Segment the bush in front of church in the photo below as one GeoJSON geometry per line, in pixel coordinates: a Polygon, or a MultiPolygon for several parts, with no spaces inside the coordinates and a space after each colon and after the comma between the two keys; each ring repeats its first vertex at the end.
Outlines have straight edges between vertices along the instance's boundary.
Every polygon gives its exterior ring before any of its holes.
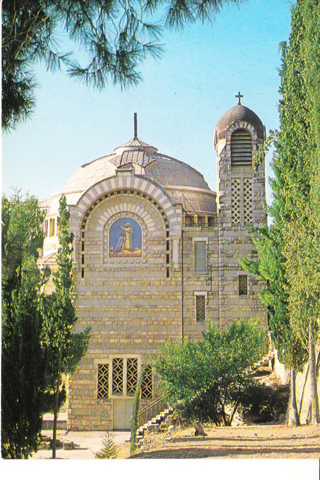
{"type": "Polygon", "coordinates": [[[164,345],[155,361],[155,367],[160,379],[159,385],[168,395],[170,404],[175,407],[182,417],[194,416],[203,421],[211,419],[217,424],[231,425],[236,413],[243,410],[249,389],[253,387],[253,380],[249,375],[247,369],[263,357],[267,351],[268,343],[266,331],[261,328],[257,320],[249,319],[242,319],[235,322],[221,332],[214,323],[209,323],[207,332],[203,333],[203,338],[196,342],[186,339],[176,342],[170,341],[164,345]]]}

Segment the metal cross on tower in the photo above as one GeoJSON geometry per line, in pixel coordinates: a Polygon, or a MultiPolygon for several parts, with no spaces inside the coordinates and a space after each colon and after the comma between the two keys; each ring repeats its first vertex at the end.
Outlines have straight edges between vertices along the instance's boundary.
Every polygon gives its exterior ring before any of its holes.
{"type": "Polygon", "coordinates": [[[242,95],[241,94],[239,90],[238,95],[235,95],[236,98],[238,98],[238,105],[241,105],[241,98],[244,96],[242,95]]]}

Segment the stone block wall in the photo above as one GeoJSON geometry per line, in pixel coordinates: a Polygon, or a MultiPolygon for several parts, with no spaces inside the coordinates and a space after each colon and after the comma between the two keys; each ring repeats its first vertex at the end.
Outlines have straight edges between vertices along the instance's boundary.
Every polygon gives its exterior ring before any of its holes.
{"type": "MultiPolygon", "coordinates": [[[[78,251],[78,267],[75,273],[75,279],[77,296],[76,300],[78,320],[77,329],[80,331],[90,325],[92,333],[89,349],[69,384],[69,419],[68,428],[82,430],[95,429],[100,430],[113,429],[113,415],[114,403],[118,399],[112,395],[108,398],[98,398],[98,365],[112,362],[113,357],[134,357],[138,359],[140,369],[165,341],[172,339],[180,339],[183,333],[182,322],[182,273],[181,262],[175,266],[173,262],[173,243],[168,226],[156,205],[141,196],[125,193],[121,193],[101,201],[90,213],[84,228],[82,251],[78,251]],[[109,256],[109,232],[113,222],[122,217],[130,217],[138,222],[142,231],[142,256],[137,258],[122,258],[109,256]]],[[[191,237],[185,242],[184,253],[187,274],[184,296],[186,303],[184,310],[184,321],[185,335],[197,338],[206,325],[196,323],[194,312],[194,290],[208,288],[206,278],[195,279],[193,272],[193,246],[191,237]]],[[[179,244],[181,257],[182,243],[180,239],[179,244]]],[[[145,399],[141,405],[148,403],[145,399]]]]}

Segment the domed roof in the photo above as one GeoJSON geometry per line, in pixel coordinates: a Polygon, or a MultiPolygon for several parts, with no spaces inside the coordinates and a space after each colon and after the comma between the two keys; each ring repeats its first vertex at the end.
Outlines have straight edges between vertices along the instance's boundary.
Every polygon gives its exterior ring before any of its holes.
{"type": "Polygon", "coordinates": [[[217,139],[225,138],[226,132],[231,125],[237,121],[244,121],[249,123],[254,126],[257,130],[258,138],[264,140],[265,135],[264,132],[264,127],[260,119],[253,111],[246,107],[242,105],[238,105],[231,108],[222,116],[218,122],[215,130],[217,139]]]}
{"type": "Polygon", "coordinates": [[[161,188],[165,189],[170,197],[180,203],[189,203],[189,208],[184,205],[189,211],[191,207],[198,211],[216,211],[215,194],[209,187],[202,174],[187,164],[169,156],[159,153],[158,149],[136,138],[115,149],[115,153],[97,159],[80,167],[73,173],[60,191],[53,195],[52,199],[60,197],[62,193],[66,195],[69,205],[75,205],[81,197],[89,188],[107,178],[115,176],[118,169],[132,169],[136,175],[143,175],[158,184],[161,188]]]}

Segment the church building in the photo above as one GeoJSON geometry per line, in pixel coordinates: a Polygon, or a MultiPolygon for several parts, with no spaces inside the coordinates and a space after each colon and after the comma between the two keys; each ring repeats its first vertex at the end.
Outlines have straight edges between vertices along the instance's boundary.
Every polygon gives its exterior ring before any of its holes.
{"type": "Polygon", "coordinates": [[[166,341],[184,338],[199,339],[206,326],[206,320],[212,320],[221,329],[239,318],[260,318],[263,325],[267,325],[267,312],[256,293],[265,283],[241,269],[239,257],[255,258],[256,253],[248,227],[266,225],[265,198],[265,166],[263,161],[256,168],[254,162],[255,154],[265,140],[265,128],[257,115],[241,104],[239,95],[239,104],[227,111],[218,122],[214,132],[214,145],[217,155],[217,193],[211,190],[201,173],[182,161],[158,152],[157,148],[138,138],[136,116],[133,140],[114,149],[112,153],[81,166],[51,199],[40,203],[46,212],[44,248],[41,263],[55,269],[56,253],[58,248],[57,221],[60,196],[65,194],[70,213],[70,230],[74,235],[73,259],[78,331],[91,327],[91,338],[88,350],[73,377],[68,382],[68,430],[129,430],[136,385],[142,368],[146,367],[146,375],[142,386],[140,407],[144,407],[157,398],[157,387],[150,359],[166,341]]]}

